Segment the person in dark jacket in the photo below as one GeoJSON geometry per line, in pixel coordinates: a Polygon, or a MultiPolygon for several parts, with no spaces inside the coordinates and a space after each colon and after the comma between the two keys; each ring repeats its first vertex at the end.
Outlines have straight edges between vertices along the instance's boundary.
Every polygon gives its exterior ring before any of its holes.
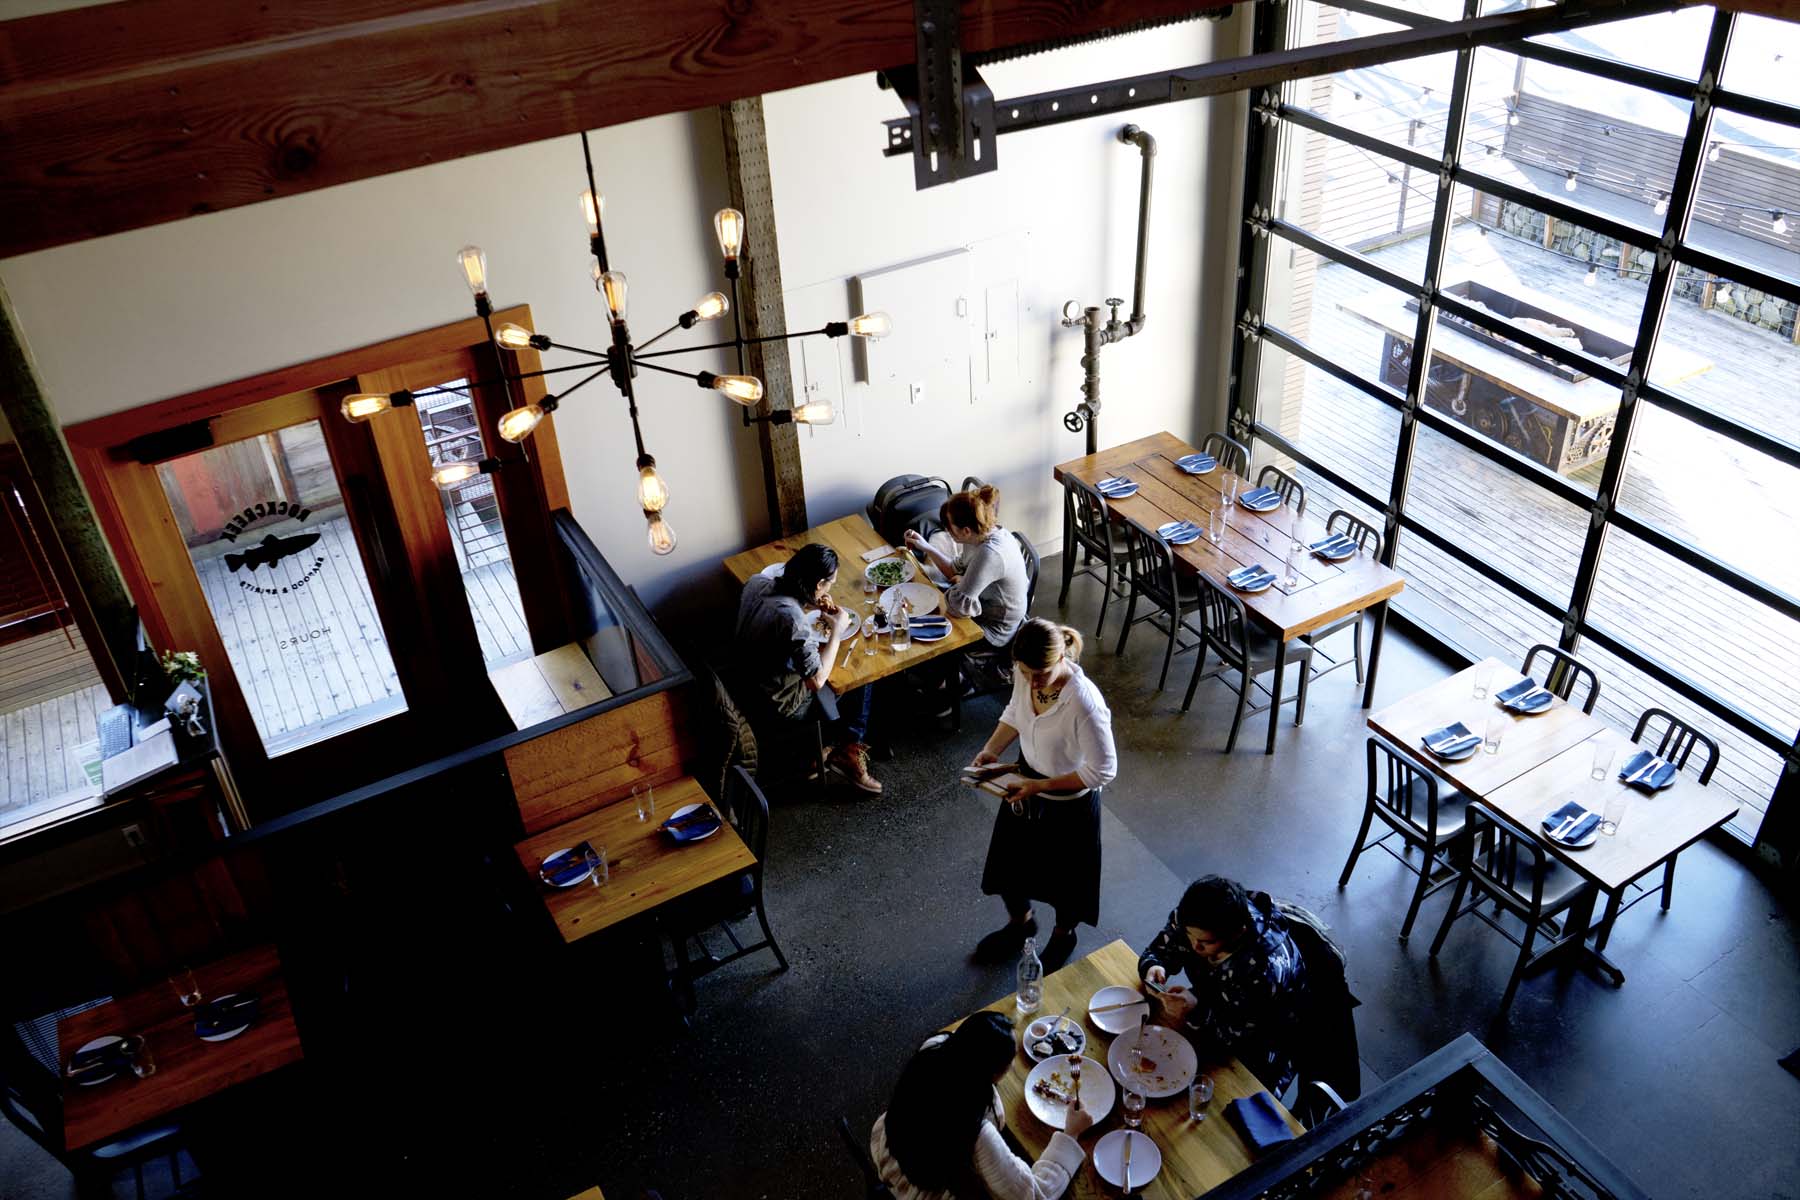
{"type": "Polygon", "coordinates": [[[1302,1014],[1307,1011],[1308,991],[1306,964],[1289,932],[1288,919],[1268,894],[1247,892],[1239,883],[1219,876],[1206,876],[1189,886],[1165,926],[1139,959],[1139,976],[1155,988],[1165,988],[1172,976],[1185,971],[1190,986],[1168,987],[1156,997],[1163,1023],[1184,1026],[1203,1048],[1209,1044],[1236,1056],[1278,1097],[1297,1074],[1296,1052],[1304,1037],[1302,1014]]]}

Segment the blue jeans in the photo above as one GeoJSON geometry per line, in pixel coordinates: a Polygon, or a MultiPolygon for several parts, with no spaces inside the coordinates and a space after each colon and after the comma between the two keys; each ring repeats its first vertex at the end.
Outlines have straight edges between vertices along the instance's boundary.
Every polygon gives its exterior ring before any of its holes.
{"type": "Polygon", "coordinates": [[[860,743],[865,741],[871,718],[873,691],[872,686],[866,685],[839,696],[828,687],[822,688],[815,694],[815,704],[818,712],[841,738],[845,742],[860,743]]]}

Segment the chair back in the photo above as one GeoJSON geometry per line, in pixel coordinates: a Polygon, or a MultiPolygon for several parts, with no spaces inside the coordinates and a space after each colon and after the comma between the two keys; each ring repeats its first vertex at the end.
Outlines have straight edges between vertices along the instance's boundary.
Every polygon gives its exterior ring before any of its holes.
{"type": "Polygon", "coordinates": [[[1126,529],[1129,575],[1133,588],[1160,607],[1171,612],[1179,612],[1175,562],[1172,547],[1152,530],[1127,516],[1124,520],[1126,529]]]}
{"type": "Polygon", "coordinates": [[[1027,537],[1017,530],[1009,530],[1018,544],[1025,566],[1027,577],[1027,607],[1028,611],[1035,598],[1035,593],[1041,572],[1041,557],[1027,537]]]}
{"type": "Polygon", "coordinates": [[[1260,471],[1257,481],[1258,487],[1270,487],[1281,495],[1284,504],[1294,507],[1298,516],[1304,516],[1306,505],[1306,494],[1304,486],[1294,477],[1275,464],[1267,464],[1260,471]]]}
{"type": "MultiPolygon", "coordinates": [[[[1110,560],[1114,554],[1114,536],[1107,502],[1097,489],[1070,474],[1065,476],[1065,512],[1072,535],[1078,543],[1094,553],[1110,560]]],[[[1064,553],[1070,553],[1073,548],[1065,547],[1064,553]]]]}
{"type": "MultiPolygon", "coordinates": [[[[0,1032],[0,1110],[10,1122],[60,1161],[67,1162],[62,1145],[62,1112],[58,1073],[47,1066],[28,1048],[20,1026],[9,1023],[0,1032]]],[[[55,1016],[47,1019],[54,1034],[55,1016]]]]}
{"type": "Polygon", "coordinates": [[[1716,741],[1698,731],[1667,710],[1651,707],[1641,715],[1634,729],[1631,739],[1633,743],[1640,743],[1653,720],[1665,721],[1662,734],[1655,744],[1654,753],[1659,757],[1674,764],[1678,771],[1684,769],[1693,751],[1703,746],[1705,753],[1705,762],[1697,777],[1699,783],[1704,786],[1709,783],[1720,757],[1720,750],[1716,741]]]}
{"type": "Polygon", "coordinates": [[[1568,653],[1547,644],[1536,644],[1529,649],[1521,669],[1528,676],[1532,676],[1534,664],[1539,657],[1546,657],[1550,663],[1543,687],[1568,702],[1578,682],[1585,680],[1589,689],[1582,708],[1585,713],[1592,713],[1601,690],[1599,681],[1595,672],[1568,653]]]}
{"type": "Polygon", "coordinates": [[[767,799],[754,779],[741,765],[734,765],[726,774],[726,805],[729,818],[739,835],[756,859],[753,872],[758,878],[762,875],[766,854],[769,812],[767,799]]]}
{"type": "Polygon", "coordinates": [[[1469,822],[1479,842],[1485,832],[1488,839],[1485,850],[1474,855],[1467,869],[1494,897],[1517,915],[1533,921],[1542,912],[1544,877],[1549,861],[1536,838],[1526,830],[1479,801],[1472,801],[1469,806],[1469,822]]]}
{"type": "Polygon", "coordinates": [[[865,1194],[870,1200],[892,1196],[892,1192],[881,1179],[866,1145],[859,1142],[852,1131],[847,1118],[841,1116],[837,1119],[836,1128],[848,1151],[857,1164],[864,1182],[865,1194]]]}
{"type": "Polygon", "coordinates": [[[1202,452],[1214,458],[1227,470],[1241,477],[1245,477],[1248,471],[1249,455],[1247,447],[1222,433],[1211,433],[1205,438],[1201,448],[1202,452]]]}
{"type": "Polygon", "coordinates": [[[1380,531],[1348,510],[1339,509],[1334,511],[1327,517],[1326,528],[1328,534],[1338,532],[1340,528],[1355,541],[1359,549],[1368,550],[1376,557],[1380,557],[1383,540],[1380,531]]]}
{"type": "Polygon", "coordinates": [[[1340,1111],[1344,1101],[1360,1097],[1361,1067],[1353,1010],[1360,1003],[1348,990],[1345,959],[1340,948],[1326,934],[1319,919],[1309,911],[1290,902],[1276,902],[1288,922],[1288,932],[1305,966],[1307,994],[1295,1056],[1303,1091],[1309,1083],[1323,1084],[1340,1111]]]}
{"type": "Polygon", "coordinates": [[[1241,600],[1215,583],[1206,574],[1200,574],[1199,581],[1203,640],[1206,646],[1220,655],[1228,665],[1241,669],[1249,660],[1249,636],[1246,610],[1241,600]]]}
{"type": "Polygon", "coordinates": [[[1439,796],[1436,778],[1416,762],[1376,737],[1367,738],[1367,775],[1370,800],[1417,830],[1435,845],[1438,819],[1439,796]]]}

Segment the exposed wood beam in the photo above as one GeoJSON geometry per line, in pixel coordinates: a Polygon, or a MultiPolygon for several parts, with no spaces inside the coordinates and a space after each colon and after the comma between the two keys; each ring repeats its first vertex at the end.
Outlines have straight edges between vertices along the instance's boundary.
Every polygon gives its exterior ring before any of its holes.
{"type": "MultiPolygon", "coordinates": [[[[904,65],[914,56],[914,8],[910,0],[788,0],[778,5],[727,0],[464,0],[310,0],[303,4],[237,6],[206,0],[130,0],[0,22],[0,257],[659,114],[698,109],[773,90],[904,65]]],[[[1207,0],[968,0],[962,22],[964,48],[973,53],[1062,40],[1219,7],[1207,0]]]]}

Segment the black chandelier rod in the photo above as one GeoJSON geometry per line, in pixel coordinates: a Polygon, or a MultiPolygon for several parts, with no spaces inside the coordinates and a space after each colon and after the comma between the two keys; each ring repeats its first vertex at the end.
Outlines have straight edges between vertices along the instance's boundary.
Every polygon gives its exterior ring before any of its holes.
{"type": "Polygon", "coordinates": [[[692,352],[697,352],[737,346],[739,350],[739,373],[745,373],[742,352],[744,346],[830,333],[830,326],[815,329],[749,338],[738,338],[731,340],[661,351],[646,355],[633,354],[634,362],[692,352]]]}
{"type": "MultiPolygon", "coordinates": [[[[641,345],[632,347],[634,361],[639,357],[639,351],[647,348],[676,330],[683,327],[679,320],[641,345]]],[[[680,349],[668,353],[681,353],[680,349]]]]}
{"type": "Polygon", "coordinates": [[[465,390],[472,390],[476,388],[546,376],[558,373],[583,369],[595,365],[590,362],[582,362],[517,374],[506,374],[496,377],[466,382],[460,387],[441,385],[412,392],[414,398],[450,393],[460,393],[465,390]]]}
{"type": "Polygon", "coordinates": [[[597,187],[587,131],[583,129],[580,135],[589,190],[594,200],[596,231],[590,239],[590,248],[603,272],[610,270],[605,244],[601,194],[597,187]]]}
{"type": "Polygon", "coordinates": [[[651,362],[639,362],[638,364],[645,368],[685,378],[691,381],[697,381],[699,377],[697,373],[683,371],[651,362]]]}

